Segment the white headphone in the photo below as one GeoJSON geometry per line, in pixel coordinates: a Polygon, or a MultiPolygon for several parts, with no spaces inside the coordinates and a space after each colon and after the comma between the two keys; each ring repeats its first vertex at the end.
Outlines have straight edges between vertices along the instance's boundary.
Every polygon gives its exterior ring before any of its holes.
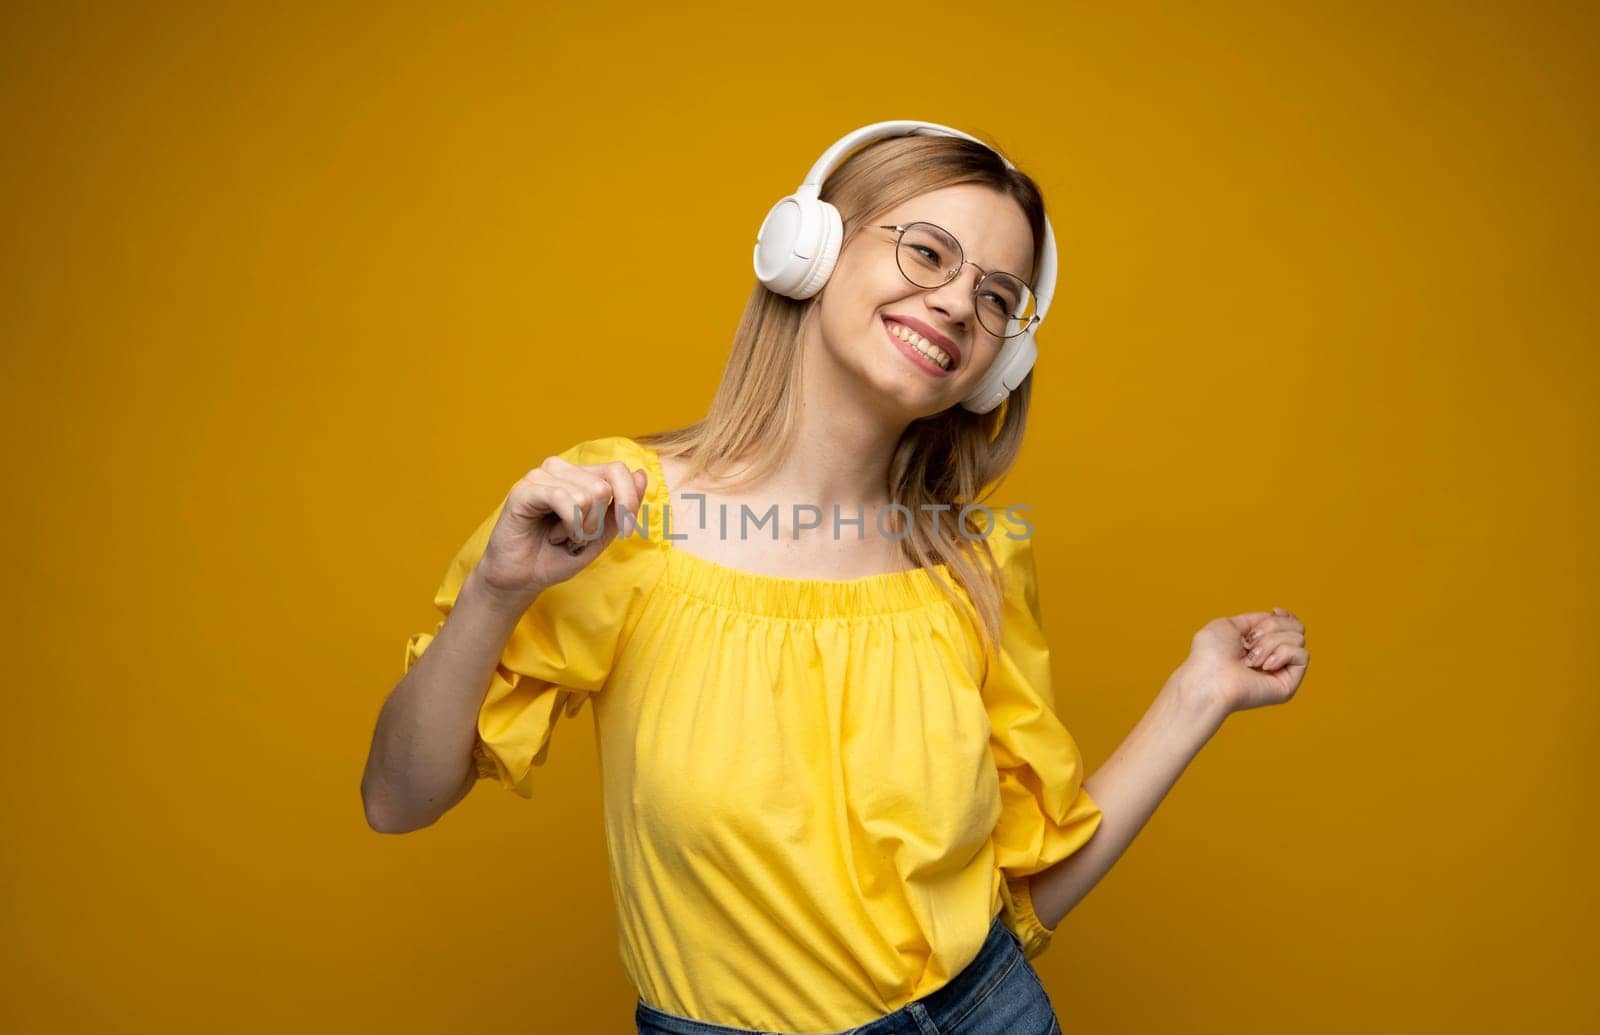
{"type": "MultiPolygon", "coordinates": [[[[757,279],[772,292],[795,299],[807,299],[821,290],[834,269],[842,243],[842,218],[836,207],[819,199],[822,183],[833,168],[857,147],[884,138],[908,135],[943,135],[966,139],[993,148],[974,137],[947,126],[919,121],[900,120],[874,123],[851,132],[831,146],[814,165],[796,192],[778,201],[763,221],[752,256],[757,279]]],[[[1055,288],[1057,261],[1053,231],[1047,216],[1044,221],[1044,241],[1035,291],[1037,317],[1028,329],[1004,341],[999,355],[961,405],[972,413],[987,413],[999,405],[1030,371],[1038,355],[1033,335],[1046,314],[1055,288]]],[[[995,151],[1008,168],[1016,168],[1005,156],[995,151]]]]}

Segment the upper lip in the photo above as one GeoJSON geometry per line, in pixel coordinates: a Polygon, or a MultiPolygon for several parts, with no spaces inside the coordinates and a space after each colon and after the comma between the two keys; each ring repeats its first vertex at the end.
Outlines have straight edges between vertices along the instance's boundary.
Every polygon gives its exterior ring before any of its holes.
{"type": "Polygon", "coordinates": [[[952,340],[921,321],[909,317],[890,314],[884,318],[888,321],[901,323],[936,345],[950,357],[952,370],[959,366],[961,359],[961,352],[952,340]]]}

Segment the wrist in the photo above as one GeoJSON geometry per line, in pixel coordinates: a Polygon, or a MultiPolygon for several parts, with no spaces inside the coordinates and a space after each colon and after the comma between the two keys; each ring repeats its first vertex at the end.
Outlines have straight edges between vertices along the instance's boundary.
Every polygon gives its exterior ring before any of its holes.
{"type": "Polygon", "coordinates": [[[544,587],[526,587],[511,589],[493,586],[484,579],[480,567],[474,567],[463,584],[461,596],[470,595],[479,599],[492,610],[519,618],[540,594],[544,587]]]}
{"type": "Polygon", "coordinates": [[[1169,678],[1160,695],[1167,698],[1173,710],[1187,722],[1204,728],[1208,734],[1219,728],[1233,709],[1211,681],[1200,678],[1181,665],[1169,678]]]}

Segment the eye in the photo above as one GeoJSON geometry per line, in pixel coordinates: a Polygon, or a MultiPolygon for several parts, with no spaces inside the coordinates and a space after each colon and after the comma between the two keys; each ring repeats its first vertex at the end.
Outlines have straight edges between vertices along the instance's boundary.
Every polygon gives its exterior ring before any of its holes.
{"type": "Polygon", "coordinates": [[[1008,317],[1014,308],[1014,303],[1002,295],[992,291],[985,291],[982,296],[990,305],[999,310],[1008,317]]]}

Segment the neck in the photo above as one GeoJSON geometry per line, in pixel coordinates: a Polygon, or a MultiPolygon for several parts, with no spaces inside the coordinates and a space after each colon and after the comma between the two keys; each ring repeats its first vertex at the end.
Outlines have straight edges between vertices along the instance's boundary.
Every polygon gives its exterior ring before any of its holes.
{"type": "Polygon", "coordinates": [[[884,402],[860,378],[825,361],[816,350],[803,361],[798,421],[791,447],[774,468],[744,492],[771,502],[814,504],[830,517],[836,504],[845,513],[853,513],[857,507],[880,508],[890,503],[887,482],[891,457],[909,422],[885,411],[884,402]]]}

